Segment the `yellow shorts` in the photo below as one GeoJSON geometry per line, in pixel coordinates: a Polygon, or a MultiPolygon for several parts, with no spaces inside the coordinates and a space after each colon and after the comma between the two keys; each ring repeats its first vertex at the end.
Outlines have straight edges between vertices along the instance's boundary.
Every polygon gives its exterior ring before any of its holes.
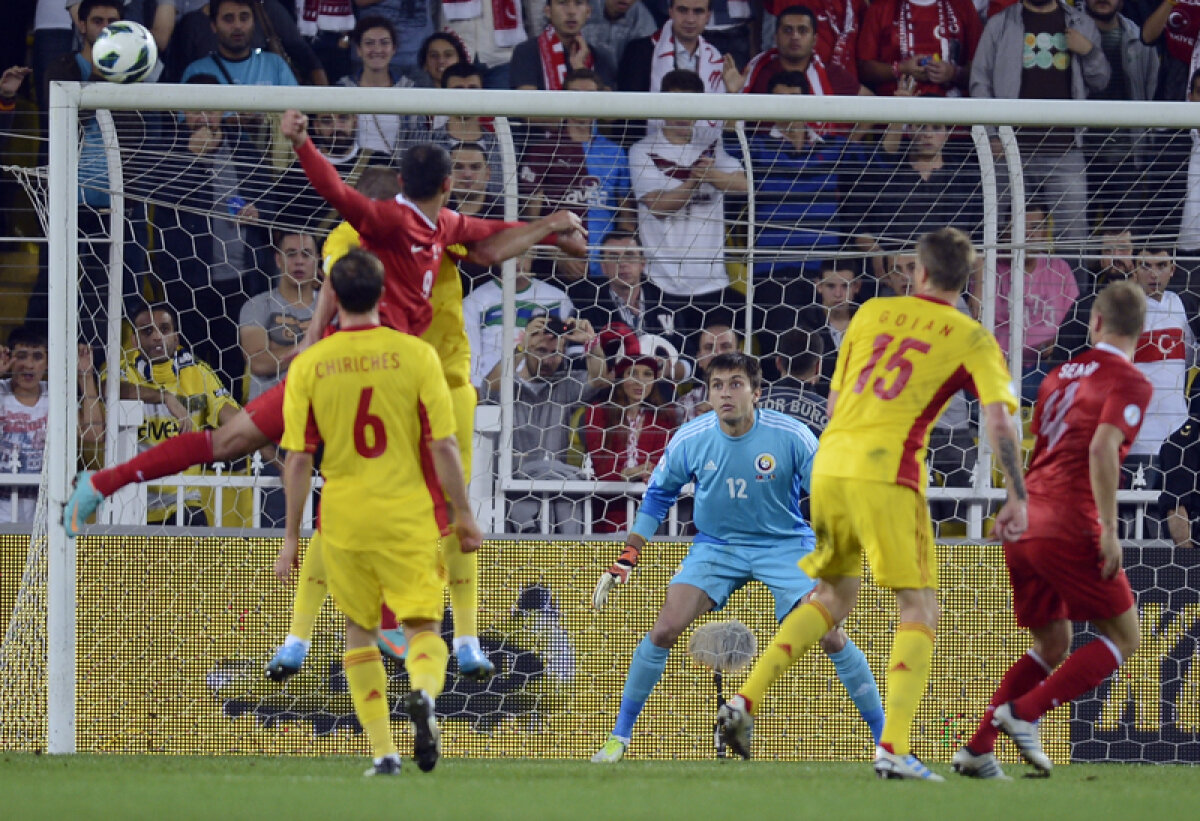
{"type": "Polygon", "coordinates": [[[817,542],[815,550],[800,561],[800,566],[811,578],[858,577],[862,571],[862,556],[865,552],[877,585],[891,589],[938,588],[937,559],[929,510],[923,494],[902,485],[819,475],[813,477],[811,497],[812,522],[817,542]]]}
{"type": "Polygon", "coordinates": [[[326,538],[318,542],[325,561],[325,575],[329,591],[338,609],[352,621],[365,629],[374,629],[380,625],[381,605],[385,602],[400,621],[413,620],[440,621],[442,617],[445,580],[440,570],[436,543],[432,541],[421,547],[409,546],[403,549],[377,550],[347,550],[332,546],[326,538]]]}

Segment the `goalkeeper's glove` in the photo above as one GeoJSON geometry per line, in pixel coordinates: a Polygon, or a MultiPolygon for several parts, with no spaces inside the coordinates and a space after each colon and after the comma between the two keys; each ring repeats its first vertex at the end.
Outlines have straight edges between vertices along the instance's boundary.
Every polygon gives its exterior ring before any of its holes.
{"type": "Polygon", "coordinates": [[[605,606],[610,592],[616,585],[627,582],[630,574],[636,565],[640,555],[640,548],[627,543],[618,559],[613,563],[607,571],[603,572],[594,589],[592,601],[594,609],[600,610],[605,606]]]}

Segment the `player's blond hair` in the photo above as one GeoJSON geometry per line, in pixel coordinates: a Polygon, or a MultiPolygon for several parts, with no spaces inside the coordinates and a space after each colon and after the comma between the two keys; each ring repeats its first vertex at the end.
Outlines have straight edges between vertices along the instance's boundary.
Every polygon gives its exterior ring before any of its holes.
{"type": "Polygon", "coordinates": [[[1141,287],[1130,279],[1111,283],[1101,290],[1097,296],[1093,309],[1101,317],[1104,331],[1115,335],[1135,340],[1143,330],[1146,311],[1146,297],[1141,287]]]}
{"type": "Polygon", "coordinates": [[[918,242],[916,251],[919,263],[925,269],[930,280],[939,290],[960,293],[966,289],[976,258],[976,253],[970,238],[958,229],[947,227],[923,235],[918,242]]]}

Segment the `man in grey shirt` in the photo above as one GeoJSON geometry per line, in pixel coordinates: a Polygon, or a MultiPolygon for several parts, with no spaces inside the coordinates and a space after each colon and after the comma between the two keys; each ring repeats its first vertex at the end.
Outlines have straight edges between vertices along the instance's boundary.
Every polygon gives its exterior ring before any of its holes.
{"type": "Polygon", "coordinates": [[[619,65],[626,45],[632,40],[652,35],[658,28],[653,16],[640,0],[591,0],[591,14],[583,28],[583,37],[592,48],[606,50],[615,65],[619,65]]]}

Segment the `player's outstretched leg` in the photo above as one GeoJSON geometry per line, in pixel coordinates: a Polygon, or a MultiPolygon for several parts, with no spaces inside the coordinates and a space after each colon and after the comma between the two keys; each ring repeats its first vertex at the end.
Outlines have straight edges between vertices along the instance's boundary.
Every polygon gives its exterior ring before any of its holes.
{"type": "MultiPolygon", "coordinates": [[[[997,707],[1023,695],[1038,686],[1054,670],[1036,649],[1031,648],[1009,668],[987,707],[975,732],[967,744],[957,752],[952,761],[953,770],[962,775],[979,778],[1006,778],[994,755],[994,746],[999,730],[992,721],[997,707]]],[[[1070,639],[1069,622],[1064,624],[1063,654],[1070,639]]],[[[1041,642],[1054,652],[1056,648],[1047,635],[1041,642]]],[[[1062,656],[1055,654],[1054,663],[1058,662],[1062,656]]],[[[1038,639],[1038,630],[1033,633],[1038,639]]]]}
{"type": "Polygon", "coordinates": [[[945,781],[943,777],[931,771],[915,756],[910,753],[902,754],[894,753],[879,745],[876,750],[874,765],[875,772],[882,779],[897,779],[924,780],[934,782],[940,782],[945,781]]]}
{"type": "Polygon", "coordinates": [[[299,672],[310,647],[315,621],[327,595],[325,565],[319,533],[314,533],[304,554],[299,571],[296,591],[294,597],[289,634],[266,667],[266,678],[281,684],[299,672]]]}
{"type": "Polygon", "coordinates": [[[993,752],[989,751],[978,755],[972,752],[969,746],[964,746],[957,751],[952,759],[952,769],[957,773],[964,776],[981,779],[1004,780],[1012,780],[1003,771],[993,752]]]}
{"type": "MultiPolygon", "coordinates": [[[[366,733],[372,749],[373,765],[365,774],[370,775],[397,775],[400,770],[399,757],[390,728],[390,712],[386,695],[387,677],[378,648],[372,645],[348,648],[343,657],[344,668],[357,718],[366,733]]],[[[351,632],[361,631],[360,642],[370,642],[369,633],[362,628],[355,626],[348,628],[348,644],[357,643],[349,640],[351,632]]]]}
{"type": "Polygon", "coordinates": [[[616,724],[602,747],[591,759],[592,763],[614,763],[622,759],[630,741],[633,727],[649,696],[664,672],[670,648],[658,647],[647,634],[635,649],[624,687],[616,724]]]}
{"type": "Polygon", "coordinates": [[[995,726],[1012,740],[1025,760],[1043,775],[1048,776],[1053,768],[1053,764],[1042,748],[1039,732],[1036,724],[1018,717],[1013,710],[1013,702],[996,707],[992,719],[995,726]]]}
{"type": "Polygon", "coordinates": [[[478,639],[478,553],[464,553],[456,535],[452,533],[441,539],[440,546],[442,559],[447,571],[449,595],[454,618],[455,635],[453,641],[454,653],[462,677],[477,681],[486,681],[494,675],[495,669],[493,664],[483,652],[478,639]]]}
{"type": "Polygon", "coordinates": [[[870,730],[874,744],[879,744],[884,724],[884,712],[878,686],[864,654],[840,628],[829,634],[822,642],[823,648],[834,665],[836,673],[870,730]],[[842,643],[841,649],[833,649],[842,643]]]}
{"type": "Polygon", "coordinates": [[[446,645],[439,633],[430,628],[409,634],[409,648],[406,663],[413,689],[406,698],[405,705],[414,733],[414,757],[423,773],[434,769],[441,754],[440,733],[435,714],[435,698],[442,692],[449,653],[446,645]]]}
{"type": "Polygon", "coordinates": [[[736,754],[747,760],[751,758],[751,743],[754,723],[749,703],[744,696],[735,695],[719,708],[717,719],[718,731],[724,744],[736,754]]]}

